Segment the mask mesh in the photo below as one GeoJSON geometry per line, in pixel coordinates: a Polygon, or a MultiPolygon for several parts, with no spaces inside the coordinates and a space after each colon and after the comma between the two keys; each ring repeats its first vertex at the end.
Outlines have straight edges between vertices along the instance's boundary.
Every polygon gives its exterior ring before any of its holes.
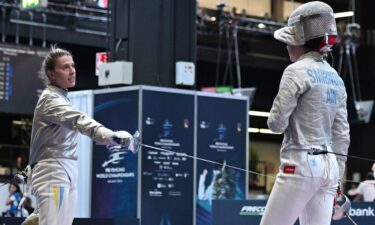
{"type": "Polygon", "coordinates": [[[328,13],[324,14],[319,14],[306,17],[303,17],[301,22],[303,27],[304,37],[305,41],[320,37],[324,37],[326,34],[331,35],[337,35],[337,32],[335,19],[333,15],[328,13]]]}

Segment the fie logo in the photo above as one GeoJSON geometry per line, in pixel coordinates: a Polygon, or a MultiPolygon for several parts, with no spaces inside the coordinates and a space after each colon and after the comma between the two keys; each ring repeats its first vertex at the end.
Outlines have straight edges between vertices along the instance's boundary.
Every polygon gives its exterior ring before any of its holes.
{"type": "Polygon", "coordinates": [[[124,156],[123,155],[127,153],[123,148],[122,146],[114,145],[106,145],[107,149],[110,153],[108,159],[109,160],[104,161],[102,165],[103,168],[107,167],[110,164],[119,164],[124,158],[124,156]]]}

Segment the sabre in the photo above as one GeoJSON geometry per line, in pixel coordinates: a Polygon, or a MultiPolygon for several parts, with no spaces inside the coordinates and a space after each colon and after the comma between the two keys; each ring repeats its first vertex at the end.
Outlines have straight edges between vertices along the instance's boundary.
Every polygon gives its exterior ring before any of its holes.
{"type": "MultiPolygon", "coordinates": [[[[345,198],[345,202],[341,206],[336,203],[335,202],[334,209],[334,210],[332,218],[334,220],[339,220],[343,218],[345,216],[350,220],[353,225],[359,225],[349,216],[349,211],[351,207],[351,203],[349,199],[348,199],[346,195],[342,194],[345,198]]],[[[202,158],[189,155],[185,153],[181,153],[186,157],[206,162],[222,166],[226,166],[233,169],[241,171],[258,175],[266,177],[270,177],[275,179],[276,177],[264,174],[259,173],[249,170],[248,170],[238,167],[226,164],[227,163],[224,164],[210,160],[202,158]]],[[[177,152],[157,147],[145,144],[138,142],[139,146],[142,146],[148,148],[157,150],[174,154],[182,154],[177,152]]],[[[323,152],[319,152],[319,154],[326,154],[328,153],[323,152]]],[[[315,154],[317,154],[317,151],[314,151],[315,154]]]]}
{"type": "MultiPolygon", "coordinates": [[[[131,139],[128,138],[120,141],[120,149],[136,154],[138,151],[140,146],[147,148],[170,153],[173,154],[181,154],[186,157],[193,159],[202,161],[218,165],[223,166],[248,173],[254,174],[265,177],[269,177],[275,179],[276,177],[264,174],[249,170],[226,164],[228,163],[221,163],[206,159],[186,154],[186,153],[177,152],[157,147],[141,143],[140,132],[136,131],[131,139]]],[[[15,178],[19,178],[20,183],[26,182],[27,178],[29,175],[28,171],[32,172],[29,170],[23,174],[23,170],[20,174],[16,174],[15,178]]],[[[27,218],[22,225],[31,224],[38,220],[38,214],[32,214],[32,216],[27,218]]],[[[344,214],[354,225],[358,224],[352,219],[348,213],[351,205],[349,200],[349,209],[342,211],[342,215],[340,219],[344,217],[344,214]]],[[[324,152],[315,152],[315,154],[327,154],[324,152]]],[[[334,207],[338,210],[340,206],[334,207]]],[[[0,185],[0,187],[4,186],[6,184],[0,185]]]]}
{"type": "Polygon", "coordinates": [[[340,156],[342,156],[355,159],[366,161],[373,162],[375,162],[375,160],[373,159],[366,158],[357,156],[353,156],[353,155],[337,153],[326,150],[315,150],[310,154],[314,155],[325,154],[332,154],[340,156]]]}
{"type": "MultiPolygon", "coordinates": [[[[314,151],[310,153],[314,155],[323,154],[331,154],[349,157],[349,158],[353,158],[373,162],[375,162],[375,160],[373,159],[369,159],[361,157],[336,153],[325,150],[314,150],[314,151]]],[[[226,164],[225,166],[226,166],[233,169],[245,172],[254,174],[265,177],[276,179],[276,177],[260,173],[258,173],[254,171],[248,170],[238,167],[226,164]]],[[[177,154],[178,152],[157,147],[141,143],[141,141],[140,141],[136,143],[136,144],[144,147],[161,151],[177,154]]],[[[183,153],[186,157],[206,162],[219,165],[224,167],[224,164],[210,160],[194,156],[189,155],[185,153],[183,153]]],[[[362,183],[351,180],[342,180],[342,182],[362,183]]],[[[134,152],[138,152],[138,147],[135,147],[137,150],[134,152]]]]}
{"type": "MultiPolygon", "coordinates": [[[[181,153],[186,157],[202,161],[218,165],[223,166],[224,166],[237,170],[249,173],[255,174],[260,176],[269,177],[275,179],[276,179],[276,177],[260,173],[254,171],[248,170],[238,167],[222,163],[217,162],[210,160],[194,156],[189,155],[185,153],[181,153]]],[[[174,151],[168,150],[162,148],[156,147],[149,145],[141,143],[139,144],[142,146],[148,148],[157,150],[174,154],[182,154],[174,151]]]]}

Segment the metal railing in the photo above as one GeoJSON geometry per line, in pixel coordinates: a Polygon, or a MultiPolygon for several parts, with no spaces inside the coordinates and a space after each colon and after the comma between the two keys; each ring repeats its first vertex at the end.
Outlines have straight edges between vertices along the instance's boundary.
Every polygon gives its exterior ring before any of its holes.
{"type": "MultiPolygon", "coordinates": [[[[101,26],[94,26],[99,29],[91,29],[84,27],[79,27],[75,25],[74,30],[79,33],[83,33],[101,36],[106,36],[107,32],[105,24],[109,22],[111,13],[110,9],[101,9],[91,8],[84,6],[69,4],[48,3],[47,7],[34,8],[25,10],[21,8],[19,4],[13,3],[8,3],[0,2],[0,6],[3,19],[3,23],[5,23],[5,17],[9,17],[9,22],[14,24],[18,27],[20,25],[25,25],[30,27],[37,27],[45,29],[68,30],[71,24],[66,24],[62,18],[73,18],[72,22],[75,24],[80,21],[85,21],[95,23],[101,23],[101,26]]],[[[5,29],[4,24],[2,29],[5,29]]]]}

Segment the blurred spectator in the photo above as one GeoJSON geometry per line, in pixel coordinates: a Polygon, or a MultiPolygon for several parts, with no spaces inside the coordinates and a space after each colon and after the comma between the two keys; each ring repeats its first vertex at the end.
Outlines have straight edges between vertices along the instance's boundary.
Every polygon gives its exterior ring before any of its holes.
{"type": "Polygon", "coordinates": [[[375,199],[375,183],[374,176],[373,172],[369,172],[366,177],[366,180],[360,183],[356,191],[356,194],[353,200],[354,201],[358,201],[373,202],[375,199]]]}
{"type": "Polygon", "coordinates": [[[6,211],[5,216],[10,217],[19,217],[20,215],[18,208],[18,206],[22,198],[22,193],[19,186],[16,182],[11,181],[9,184],[9,196],[6,200],[6,205],[10,208],[6,211]]]}
{"type": "Polygon", "coordinates": [[[268,13],[266,12],[264,15],[264,19],[268,21],[272,20],[271,19],[268,13]]]}
{"type": "Polygon", "coordinates": [[[205,26],[205,22],[210,21],[210,16],[209,16],[204,8],[200,8],[200,6],[197,10],[197,25],[204,26],[205,26]]]}
{"type": "Polygon", "coordinates": [[[238,16],[237,9],[236,7],[232,7],[231,16],[238,16]]]}
{"type": "Polygon", "coordinates": [[[241,12],[241,16],[242,18],[246,18],[247,17],[247,13],[245,9],[242,9],[241,12]]]}
{"type": "Polygon", "coordinates": [[[356,183],[352,183],[349,190],[347,191],[347,195],[350,200],[354,200],[353,199],[356,195],[358,193],[356,193],[358,185],[356,183]]]}

